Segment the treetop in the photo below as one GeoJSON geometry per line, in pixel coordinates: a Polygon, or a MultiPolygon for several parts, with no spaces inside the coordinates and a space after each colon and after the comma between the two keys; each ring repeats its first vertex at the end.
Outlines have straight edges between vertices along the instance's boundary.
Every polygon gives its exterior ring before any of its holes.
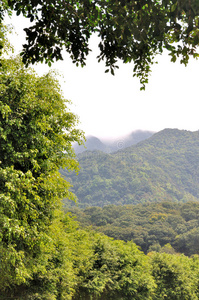
{"type": "Polygon", "coordinates": [[[148,81],[148,76],[151,71],[151,66],[154,62],[155,56],[162,53],[165,48],[171,57],[171,61],[175,62],[180,56],[180,62],[187,65],[190,56],[198,57],[197,47],[199,43],[199,4],[197,0],[192,0],[188,1],[182,0],[143,0],[139,1],[125,0],[120,1],[110,0],[95,0],[67,1],[63,0],[43,1],[39,0],[29,1],[9,0],[8,3],[4,0],[0,11],[1,19],[6,8],[15,11],[17,15],[21,14],[30,20],[32,24],[29,28],[25,28],[26,36],[26,44],[24,44],[22,52],[23,62],[27,64],[44,61],[50,65],[53,61],[63,59],[62,52],[64,49],[70,54],[72,61],[78,65],[84,66],[86,62],[86,58],[91,50],[89,47],[89,39],[94,32],[100,37],[98,61],[104,60],[106,65],[105,73],[109,71],[113,74],[117,67],[117,61],[121,60],[125,63],[135,62],[133,72],[135,76],[139,77],[142,85],[141,89],[144,89],[145,85],[148,81]]]}

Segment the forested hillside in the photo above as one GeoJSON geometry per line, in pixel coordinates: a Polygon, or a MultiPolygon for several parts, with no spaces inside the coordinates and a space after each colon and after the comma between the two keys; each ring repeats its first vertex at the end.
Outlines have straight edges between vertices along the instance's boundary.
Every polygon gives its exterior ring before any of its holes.
{"type": "Polygon", "coordinates": [[[149,138],[137,144],[112,154],[108,154],[98,151],[91,152],[87,151],[77,156],[81,167],[78,176],[74,173],[69,173],[63,169],[61,172],[73,185],[72,191],[76,194],[79,207],[98,206],[102,207],[111,204],[132,204],[163,201],[167,200],[185,202],[189,200],[199,200],[199,131],[191,132],[183,130],[171,129],[166,129],[155,134],[149,138]]]}
{"type": "Polygon", "coordinates": [[[155,203],[119,206],[111,205],[102,207],[104,208],[96,207],[85,208],[84,210],[76,208],[71,209],[72,212],[83,227],[86,227],[92,225],[94,229],[116,239],[127,241],[133,240],[146,254],[151,251],[173,253],[183,253],[186,255],[190,256],[194,254],[199,254],[199,202],[176,203],[168,202],[163,202],[159,203],[155,203]]]}

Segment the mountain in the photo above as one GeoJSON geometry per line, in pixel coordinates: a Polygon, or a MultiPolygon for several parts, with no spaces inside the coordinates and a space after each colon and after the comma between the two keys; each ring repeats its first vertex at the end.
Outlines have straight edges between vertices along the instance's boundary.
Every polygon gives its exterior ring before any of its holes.
{"type": "Polygon", "coordinates": [[[199,131],[191,132],[183,130],[171,129],[166,129],[153,135],[149,138],[135,145],[110,154],[99,151],[86,151],[78,155],[80,166],[79,175],[62,170],[62,173],[73,186],[72,190],[76,195],[78,199],[79,207],[96,206],[102,207],[109,204],[119,205],[155,202],[164,201],[185,202],[189,200],[199,201],[199,131]]]}
{"type": "Polygon", "coordinates": [[[74,147],[75,153],[77,154],[81,153],[85,151],[91,151],[98,150],[109,153],[109,149],[107,149],[107,145],[104,143],[98,138],[93,136],[88,136],[90,137],[86,137],[86,140],[85,145],[78,145],[76,142],[73,147],[74,147]]]}
{"type": "Polygon", "coordinates": [[[99,138],[92,136],[90,136],[86,137],[86,139],[85,146],[79,146],[78,144],[74,144],[74,149],[76,154],[82,153],[83,152],[87,150],[88,151],[100,150],[106,153],[111,153],[130,146],[135,144],[150,137],[155,133],[151,131],[147,131],[137,130],[135,131],[134,131],[129,135],[117,138],[117,139],[100,140],[99,138]]]}

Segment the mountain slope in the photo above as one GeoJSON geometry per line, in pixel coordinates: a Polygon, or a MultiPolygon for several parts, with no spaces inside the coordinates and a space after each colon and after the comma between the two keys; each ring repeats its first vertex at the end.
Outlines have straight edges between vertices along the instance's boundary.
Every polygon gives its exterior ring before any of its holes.
{"type": "Polygon", "coordinates": [[[85,147],[81,145],[80,147],[78,144],[74,144],[74,149],[76,153],[77,154],[81,153],[87,150],[87,151],[91,151],[98,150],[108,153],[114,152],[125,148],[135,144],[146,139],[150,137],[155,133],[151,131],[147,131],[138,130],[134,131],[130,134],[126,136],[111,140],[101,140],[98,138],[93,136],[89,136],[86,138],[85,147]]]}
{"type": "Polygon", "coordinates": [[[155,134],[148,139],[128,148],[111,154],[107,154],[99,151],[90,152],[86,151],[78,156],[81,169],[78,176],[72,173],[68,173],[62,170],[62,174],[73,184],[73,192],[77,195],[79,207],[94,206],[103,206],[109,204],[132,204],[168,200],[185,202],[188,200],[199,200],[199,131],[195,132],[173,129],[166,129],[155,134]]]}
{"type": "Polygon", "coordinates": [[[99,138],[92,136],[90,136],[86,138],[85,146],[83,145],[74,144],[74,149],[76,154],[79,154],[85,151],[92,151],[99,150],[105,152],[110,152],[106,144],[102,142],[99,138]]]}

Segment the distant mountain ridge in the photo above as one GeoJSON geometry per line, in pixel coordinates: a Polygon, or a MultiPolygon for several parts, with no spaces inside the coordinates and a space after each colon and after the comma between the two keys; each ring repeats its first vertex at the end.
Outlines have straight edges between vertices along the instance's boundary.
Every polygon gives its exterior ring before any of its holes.
{"type": "Polygon", "coordinates": [[[62,173],[73,186],[72,190],[76,195],[78,199],[79,207],[96,206],[102,207],[105,205],[113,204],[117,205],[122,204],[132,204],[164,201],[185,202],[190,200],[199,201],[199,131],[193,132],[175,129],[165,129],[134,145],[110,154],[99,151],[86,151],[78,155],[78,159],[80,164],[80,170],[78,176],[63,170],[62,173]]]}
{"type": "Polygon", "coordinates": [[[81,152],[88,151],[94,151],[98,150],[107,153],[112,153],[130,146],[133,145],[150,137],[155,133],[151,131],[135,130],[137,131],[134,131],[130,134],[123,137],[120,137],[113,139],[104,140],[94,136],[90,136],[86,137],[86,139],[85,146],[80,146],[77,144],[74,145],[74,149],[76,154],[83,153],[81,152]]]}

